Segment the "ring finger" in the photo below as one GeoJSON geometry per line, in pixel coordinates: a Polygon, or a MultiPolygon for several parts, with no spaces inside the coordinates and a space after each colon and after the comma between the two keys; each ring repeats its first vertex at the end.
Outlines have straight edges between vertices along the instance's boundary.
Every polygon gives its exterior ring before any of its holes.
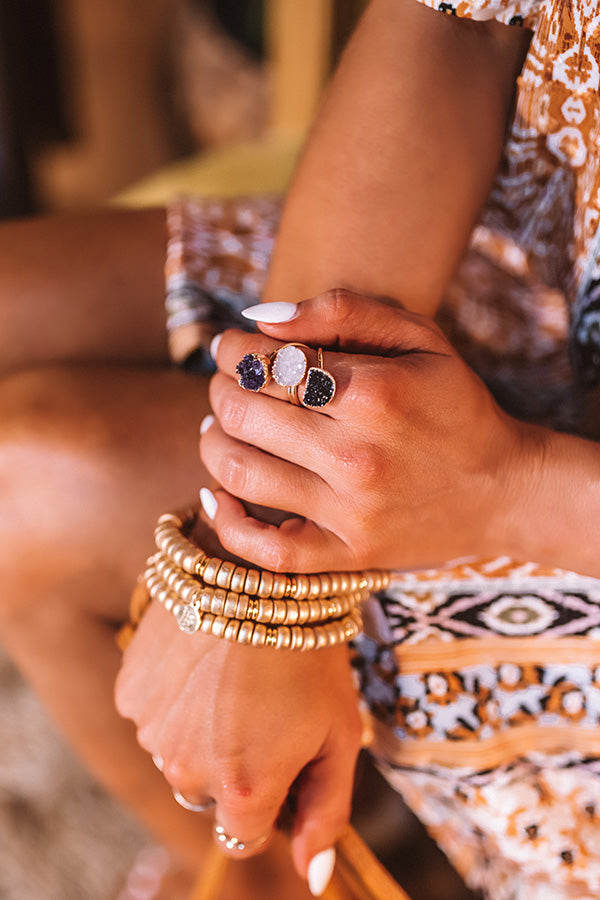
{"type": "Polygon", "coordinates": [[[264,506],[282,510],[304,517],[322,519],[325,510],[331,506],[332,500],[330,487],[319,475],[301,466],[272,455],[253,445],[244,443],[226,434],[217,421],[203,435],[201,443],[201,458],[209,472],[226,491],[242,500],[264,506]]]}

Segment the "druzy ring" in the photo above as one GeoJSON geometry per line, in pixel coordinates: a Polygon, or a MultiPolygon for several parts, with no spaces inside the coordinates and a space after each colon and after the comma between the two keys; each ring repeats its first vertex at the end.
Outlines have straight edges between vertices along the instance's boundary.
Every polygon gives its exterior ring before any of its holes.
{"type": "Polygon", "coordinates": [[[307,368],[308,362],[304,350],[312,350],[306,344],[294,342],[284,345],[272,353],[270,357],[257,353],[246,353],[235,367],[239,384],[243,389],[255,392],[262,391],[272,378],[279,385],[287,388],[289,400],[295,405],[313,409],[325,407],[333,399],[336,389],[335,379],[323,366],[323,349],[319,347],[317,353],[319,365],[307,368]],[[306,379],[301,399],[298,393],[298,386],[306,379]]]}
{"type": "Polygon", "coordinates": [[[327,371],[323,367],[323,351],[321,347],[318,348],[318,366],[309,368],[303,395],[301,399],[302,405],[309,408],[321,408],[329,404],[335,395],[336,387],[336,383],[334,377],[327,371]]]}
{"type": "Polygon", "coordinates": [[[287,388],[290,401],[295,405],[300,405],[298,398],[298,386],[304,378],[307,367],[307,358],[302,349],[310,349],[307,345],[298,343],[288,343],[283,346],[273,353],[271,357],[271,374],[276,383],[287,388]]]}
{"type": "Polygon", "coordinates": [[[239,375],[238,382],[243,389],[258,392],[262,390],[268,383],[270,379],[270,361],[268,357],[258,353],[246,353],[236,366],[236,373],[239,375]]]}

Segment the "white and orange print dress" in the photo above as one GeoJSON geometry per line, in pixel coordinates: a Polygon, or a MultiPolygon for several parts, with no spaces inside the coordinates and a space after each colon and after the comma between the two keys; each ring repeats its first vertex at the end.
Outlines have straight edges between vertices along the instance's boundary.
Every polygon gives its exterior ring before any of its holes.
{"type": "MultiPolygon", "coordinates": [[[[600,895],[600,581],[518,560],[494,559],[444,570],[396,575],[386,593],[372,599],[366,612],[365,634],[357,642],[357,673],[372,722],[372,751],[388,780],[402,793],[469,885],[493,900],[596,900],[600,895]]],[[[588,0],[478,0],[450,2],[422,0],[442,13],[530,28],[534,34],[518,84],[515,109],[499,176],[438,318],[455,345],[512,415],[600,439],[596,384],[600,377],[600,2],[588,0]]],[[[260,295],[279,212],[279,201],[268,199],[235,202],[187,198],[171,205],[167,282],[171,317],[217,329],[260,295]]],[[[191,369],[205,367],[202,348],[190,355],[191,369]]]]}

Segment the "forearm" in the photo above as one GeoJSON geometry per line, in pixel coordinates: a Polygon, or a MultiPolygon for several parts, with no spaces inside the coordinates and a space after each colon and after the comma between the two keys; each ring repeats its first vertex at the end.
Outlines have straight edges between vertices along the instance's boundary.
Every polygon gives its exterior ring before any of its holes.
{"type": "Polygon", "coordinates": [[[348,286],[360,292],[393,296],[415,311],[433,312],[458,260],[491,185],[498,163],[516,81],[528,40],[528,33],[493,23],[476,23],[438,14],[412,0],[373,0],[347,49],[311,135],[287,201],[266,292],[266,299],[295,299],[310,296],[335,286],[348,286]]]}
{"type": "Polygon", "coordinates": [[[25,367],[55,362],[92,361],[108,362],[151,361],[167,357],[163,310],[164,290],[163,270],[166,239],[166,218],[164,210],[102,210],[87,214],[59,215],[2,224],[0,230],[0,374],[25,367]]]}
{"type": "Polygon", "coordinates": [[[597,524],[600,520],[600,444],[585,439],[531,426],[523,426],[524,439],[513,469],[513,476],[509,484],[505,484],[506,494],[511,499],[507,512],[503,512],[503,502],[498,504],[503,542],[494,549],[520,560],[532,560],[543,565],[567,569],[600,578],[600,555],[597,524]]]}

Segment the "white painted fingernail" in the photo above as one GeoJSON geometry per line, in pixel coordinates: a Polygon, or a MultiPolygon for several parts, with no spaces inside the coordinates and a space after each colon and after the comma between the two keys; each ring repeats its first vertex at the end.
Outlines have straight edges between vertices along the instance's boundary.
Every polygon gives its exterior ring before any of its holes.
{"type": "Polygon", "coordinates": [[[336,855],[334,847],[316,854],[309,864],[307,874],[309,888],[313,896],[320,897],[328,885],[334,870],[336,855]]]}
{"type": "Polygon", "coordinates": [[[200,491],[200,498],[203,509],[207,516],[212,520],[213,520],[216,514],[218,505],[216,498],[212,492],[207,488],[202,488],[200,491]]]}
{"type": "Polygon", "coordinates": [[[200,425],[200,435],[202,435],[211,427],[215,420],[214,415],[208,414],[202,421],[200,425]]]}
{"type": "Polygon", "coordinates": [[[219,344],[224,334],[218,333],[212,340],[210,346],[210,354],[212,359],[216,361],[216,356],[219,344]]]}
{"type": "Polygon", "coordinates": [[[281,301],[276,301],[255,305],[242,310],[242,314],[245,318],[258,322],[275,324],[288,322],[295,318],[298,313],[298,307],[296,303],[281,301]]]}

